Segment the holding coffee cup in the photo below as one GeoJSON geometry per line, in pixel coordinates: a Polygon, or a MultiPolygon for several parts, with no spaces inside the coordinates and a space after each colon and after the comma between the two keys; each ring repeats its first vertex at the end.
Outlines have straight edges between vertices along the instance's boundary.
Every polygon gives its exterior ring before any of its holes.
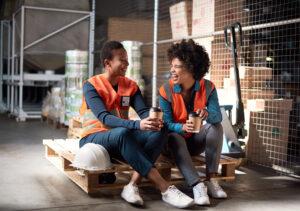
{"type": "Polygon", "coordinates": [[[195,129],[191,132],[194,133],[199,133],[200,131],[200,129],[202,125],[202,120],[199,115],[199,114],[195,112],[191,112],[190,114],[189,112],[189,116],[188,121],[193,124],[194,128],[195,129]]]}
{"type": "Polygon", "coordinates": [[[149,117],[152,118],[156,118],[160,120],[164,119],[163,118],[163,114],[162,110],[158,107],[151,107],[149,113],[149,117]]]}

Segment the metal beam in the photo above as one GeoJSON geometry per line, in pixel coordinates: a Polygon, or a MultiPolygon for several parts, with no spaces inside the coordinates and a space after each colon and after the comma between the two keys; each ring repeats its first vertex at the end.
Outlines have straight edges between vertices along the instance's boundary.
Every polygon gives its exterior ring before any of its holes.
{"type": "MultiPolygon", "coordinates": [[[[243,27],[243,32],[257,29],[261,29],[279,26],[292,24],[295,23],[300,23],[300,18],[298,18],[296,19],[286,20],[282,21],[267,23],[243,27]]],[[[222,31],[218,31],[211,33],[200,35],[192,36],[188,36],[176,39],[169,39],[157,41],[157,44],[171,43],[174,42],[179,41],[183,39],[191,39],[206,38],[224,34],[224,33],[223,29],[222,31]]],[[[144,45],[153,45],[154,43],[155,42],[151,42],[147,43],[144,43],[144,45]]]]}

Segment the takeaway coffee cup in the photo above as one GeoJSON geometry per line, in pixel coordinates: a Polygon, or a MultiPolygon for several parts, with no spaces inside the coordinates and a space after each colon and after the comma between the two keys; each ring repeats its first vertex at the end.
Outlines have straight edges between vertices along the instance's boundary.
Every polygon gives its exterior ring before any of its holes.
{"type": "Polygon", "coordinates": [[[189,119],[188,119],[192,124],[193,122],[194,130],[191,132],[195,133],[199,133],[202,123],[202,121],[199,115],[195,112],[191,112],[190,114],[189,112],[189,119]]]}
{"type": "Polygon", "coordinates": [[[161,120],[162,120],[163,116],[163,113],[161,109],[157,107],[151,107],[149,113],[149,117],[153,118],[157,118],[161,120]]]}

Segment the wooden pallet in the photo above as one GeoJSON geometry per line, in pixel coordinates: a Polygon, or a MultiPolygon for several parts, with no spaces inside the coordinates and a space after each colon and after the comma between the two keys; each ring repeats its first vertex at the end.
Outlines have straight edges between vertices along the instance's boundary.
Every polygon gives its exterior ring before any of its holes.
{"type": "MultiPolygon", "coordinates": [[[[89,194],[92,194],[101,191],[99,190],[122,188],[126,184],[127,184],[131,176],[133,169],[127,164],[123,162],[116,160],[112,168],[106,170],[96,171],[92,171],[78,170],[74,168],[70,165],[74,159],[75,155],[75,150],[74,144],[78,144],[78,140],[70,139],[44,139],[43,144],[45,147],[45,156],[49,161],[66,175],[75,183],[86,192],[89,194]],[[99,175],[105,173],[111,173],[114,172],[117,177],[116,183],[110,184],[99,184],[99,175]]],[[[184,180],[181,175],[178,171],[178,169],[173,166],[173,164],[168,161],[160,158],[156,164],[156,168],[158,169],[162,176],[172,184],[185,181],[184,180]]],[[[231,180],[235,178],[235,168],[236,160],[231,158],[226,157],[222,157],[220,163],[221,168],[221,172],[218,179],[231,180]]],[[[193,160],[198,170],[203,170],[205,165],[205,160],[202,156],[193,157],[193,160]]],[[[140,186],[147,186],[152,184],[147,180],[143,180],[140,186]]]]}

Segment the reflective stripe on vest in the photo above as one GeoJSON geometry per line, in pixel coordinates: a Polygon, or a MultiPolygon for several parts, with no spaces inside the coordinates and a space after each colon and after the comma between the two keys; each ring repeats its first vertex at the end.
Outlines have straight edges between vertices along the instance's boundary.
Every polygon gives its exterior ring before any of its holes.
{"type": "MultiPolygon", "coordinates": [[[[120,118],[128,119],[129,106],[121,106],[121,97],[131,97],[135,94],[138,89],[138,87],[135,82],[125,77],[120,77],[118,84],[118,91],[116,92],[113,88],[109,81],[105,78],[102,74],[91,77],[88,81],[93,85],[99,95],[102,99],[108,112],[120,118]]],[[[80,137],[84,137],[90,134],[97,132],[106,131],[110,129],[109,127],[105,125],[100,121],[97,118],[88,107],[86,103],[85,99],[83,96],[82,105],[80,111],[80,113],[83,119],[83,131],[80,137]]]]}
{"type": "MultiPolygon", "coordinates": [[[[184,124],[186,121],[188,116],[184,101],[182,96],[180,93],[176,93],[173,91],[174,87],[172,80],[169,80],[169,82],[165,83],[159,90],[160,95],[166,100],[171,103],[173,117],[175,122],[184,124]]],[[[199,109],[203,109],[207,106],[207,102],[209,97],[211,93],[214,89],[215,88],[212,82],[209,81],[204,79],[199,80],[200,86],[200,90],[196,92],[194,102],[194,111],[196,111],[199,109]]]]}

